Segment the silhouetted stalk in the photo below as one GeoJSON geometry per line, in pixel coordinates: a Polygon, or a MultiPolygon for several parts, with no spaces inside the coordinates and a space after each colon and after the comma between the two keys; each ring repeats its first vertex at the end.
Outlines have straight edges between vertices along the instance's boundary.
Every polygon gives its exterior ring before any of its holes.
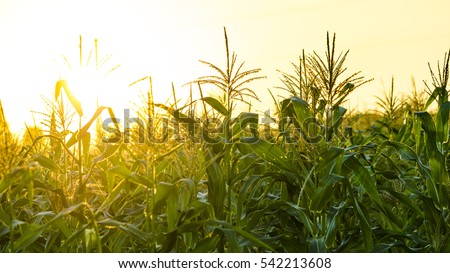
{"type": "MultiPolygon", "coordinates": [[[[204,100],[204,97],[202,89],[200,83],[198,83],[198,86],[201,99],[204,111],[204,115],[206,128],[207,130],[208,128],[209,123],[207,111],[206,104],[204,100]]],[[[192,87],[191,85],[191,89],[192,91],[192,87]]],[[[192,92],[191,93],[192,95],[192,92]]]]}
{"type": "MultiPolygon", "coordinates": [[[[85,190],[85,186],[83,183],[83,178],[82,174],[83,168],[83,164],[82,145],[82,138],[80,137],[78,137],[78,168],[79,182],[80,192],[79,192],[82,196],[82,198],[84,202],[86,201],[85,190]]],[[[82,127],[82,123],[81,116],[79,118],[79,127],[78,132],[80,132],[82,127]]]]}
{"type": "MultiPolygon", "coordinates": [[[[176,93],[173,82],[172,83],[172,94],[174,101],[174,106],[173,106],[175,110],[178,109],[176,93]]],[[[174,128],[176,139],[180,138],[179,137],[180,127],[179,122],[175,121],[175,128],[174,128]]]]}

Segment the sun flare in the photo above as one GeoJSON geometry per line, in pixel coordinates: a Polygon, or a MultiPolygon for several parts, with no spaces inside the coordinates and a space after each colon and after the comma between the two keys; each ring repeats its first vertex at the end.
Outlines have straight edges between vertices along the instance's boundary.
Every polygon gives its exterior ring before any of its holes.
{"type": "Polygon", "coordinates": [[[89,114],[93,112],[98,105],[101,98],[101,89],[105,82],[105,78],[96,70],[88,67],[84,68],[77,69],[73,71],[63,78],[67,81],[68,86],[73,93],[74,96],[79,100],[82,105],[84,114],[85,115],[89,116],[89,114]]]}
{"type": "Polygon", "coordinates": [[[100,58],[98,57],[97,39],[94,40],[94,48],[87,47],[83,48],[83,40],[80,35],[79,51],[79,60],[75,61],[75,66],[73,60],[69,60],[63,55],[64,64],[58,70],[60,80],[65,80],[72,96],[79,102],[83,113],[82,119],[89,120],[99,106],[112,106],[117,103],[117,99],[123,91],[116,81],[114,76],[114,72],[121,64],[110,65],[111,55],[106,55],[100,58]]]}

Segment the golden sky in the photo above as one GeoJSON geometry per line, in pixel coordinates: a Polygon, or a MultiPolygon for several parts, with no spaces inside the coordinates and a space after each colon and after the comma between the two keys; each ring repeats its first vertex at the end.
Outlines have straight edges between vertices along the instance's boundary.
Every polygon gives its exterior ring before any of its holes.
{"type": "Polygon", "coordinates": [[[95,91],[85,93],[74,91],[84,105],[94,104],[93,93],[100,97],[100,104],[110,104],[120,109],[130,107],[129,101],[137,98],[139,91],[145,90],[144,86],[127,87],[131,82],[145,76],[152,76],[157,99],[163,102],[170,96],[172,80],[178,92],[186,94],[189,88],[181,85],[209,72],[198,60],[204,60],[224,65],[225,55],[222,29],[226,25],[231,49],[237,52],[238,60],[245,61],[247,69],[259,67],[267,78],[255,87],[265,103],[272,103],[266,88],[280,85],[277,69],[289,71],[289,62],[295,61],[301,50],[325,52],[326,31],[337,32],[337,47],[339,51],[350,49],[347,65],[350,71],[362,71],[364,76],[375,79],[352,96],[349,106],[357,106],[362,109],[371,107],[374,95],[379,94],[388,86],[392,75],[396,78],[396,90],[407,92],[411,89],[410,77],[414,76],[419,84],[429,78],[427,63],[431,62],[434,67],[450,46],[450,1],[442,0],[376,0],[282,0],[274,1],[254,0],[182,1],[124,0],[120,1],[0,0],[0,97],[12,129],[17,131],[32,120],[30,110],[42,110],[41,93],[51,98],[56,80],[70,76],[62,57],[64,54],[75,67],[78,62],[78,39],[81,34],[86,51],[84,55],[86,61],[89,49],[93,47],[94,39],[98,38],[100,58],[110,53],[113,57],[105,64],[105,69],[121,64],[119,68],[98,85],[95,91]]]}

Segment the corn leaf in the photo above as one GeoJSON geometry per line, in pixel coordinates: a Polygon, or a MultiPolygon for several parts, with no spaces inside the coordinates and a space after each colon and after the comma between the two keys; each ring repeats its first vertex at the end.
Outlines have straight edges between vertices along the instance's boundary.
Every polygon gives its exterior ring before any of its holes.
{"type": "Polygon", "coordinates": [[[373,245],[373,233],[371,227],[370,216],[366,208],[364,207],[363,207],[356,199],[352,202],[356,209],[357,215],[360,221],[360,226],[363,237],[365,251],[368,252],[372,251],[373,245]]]}
{"type": "Polygon", "coordinates": [[[64,90],[70,102],[77,112],[80,117],[83,116],[83,112],[82,109],[81,104],[72,93],[69,88],[66,80],[60,80],[56,82],[55,91],[55,99],[56,101],[59,97],[61,93],[61,89],[65,89],[64,90]]]}
{"type": "Polygon", "coordinates": [[[42,154],[37,154],[33,156],[32,159],[33,160],[37,162],[43,167],[55,172],[59,172],[61,170],[58,164],[53,160],[49,158],[42,154]]]}
{"type": "Polygon", "coordinates": [[[368,171],[354,155],[345,157],[343,165],[353,172],[353,177],[357,182],[363,186],[371,200],[375,202],[379,207],[379,208],[383,208],[383,204],[377,190],[376,183],[368,171]]]}
{"type": "Polygon", "coordinates": [[[283,170],[293,173],[298,173],[296,166],[297,163],[288,159],[286,153],[274,144],[267,141],[263,139],[257,138],[241,138],[241,142],[246,144],[261,158],[269,162],[283,170]]]}
{"type": "MultiPolygon", "coordinates": [[[[113,120],[116,120],[113,111],[110,107],[101,106],[97,108],[96,111],[89,121],[82,127],[77,135],[77,139],[79,140],[84,138],[91,126],[97,119],[105,109],[107,109],[110,115],[113,120]]],[[[114,123],[117,129],[119,129],[117,123],[114,123]]]]}
{"type": "Polygon", "coordinates": [[[333,174],[330,174],[325,177],[320,179],[318,187],[314,191],[314,193],[311,199],[310,208],[311,211],[322,211],[330,200],[332,199],[333,193],[335,188],[335,184],[345,179],[345,177],[333,174]]]}
{"type": "Polygon", "coordinates": [[[204,98],[200,100],[202,100],[211,106],[212,108],[220,113],[225,116],[228,116],[228,110],[216,99],[212,97],[204,97],[204,98]]]}
{"type": "Polygon", "coordinates": [[[102,154],[96,157],[92,160],[93,164],[96,164],[114,155],[121,145],[119,144],[106,144],[102,154]]]}

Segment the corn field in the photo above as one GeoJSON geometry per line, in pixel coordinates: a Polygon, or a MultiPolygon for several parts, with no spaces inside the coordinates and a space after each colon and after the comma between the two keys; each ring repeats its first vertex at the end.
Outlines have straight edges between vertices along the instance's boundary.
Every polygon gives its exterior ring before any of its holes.
{"type": "Polygon", "coordinates": [[[378,113],[353,114],[342,106],[350,94],[369,81],[358,72],[349,74],[345,65],[348,52],[336,52],[336,37],[327,35],[325,54],[302,52],[290,71],[280,73],[280,88],[285,96],[281,98],[268,91],[253,91],[252,84],[263,78],[260,69],[247,69],[230,48],[225,30],[226,64],[223,68],[207,61],[200,61],[211,69],[211,75],[202,76],[189,83],[192,92],[198,92],[200,99],[179,100],[174,87],[170,99],[164,104],[154,102],[151,77],[139,79],[150,84],[137,109],[137,117],[120,122],[112,108],[100,106],[88,122],[82,122],[83,106],[64,79],[56,82],[54,97],[46,100],[47,109],[41,126],[29,126],[21,140],[8,130],[7,118],[0,107],[0,252],[177,252],[420,252],[450,252],[449,175],[449,113],[448,86],[450,53],[445,54],[443,62],[429,66],[432,82],[422,91],[415,90],[409,98],[396,96],[393,78],[390,90],[378,99],[378,113]],[[237,111],[263,96],[273,96],[273,114],[237,111]],[[208,96],[205,88],[214,88],[220,95],[208,96]],[[110,117],[101,121],[102,114],[110,117]]]}

